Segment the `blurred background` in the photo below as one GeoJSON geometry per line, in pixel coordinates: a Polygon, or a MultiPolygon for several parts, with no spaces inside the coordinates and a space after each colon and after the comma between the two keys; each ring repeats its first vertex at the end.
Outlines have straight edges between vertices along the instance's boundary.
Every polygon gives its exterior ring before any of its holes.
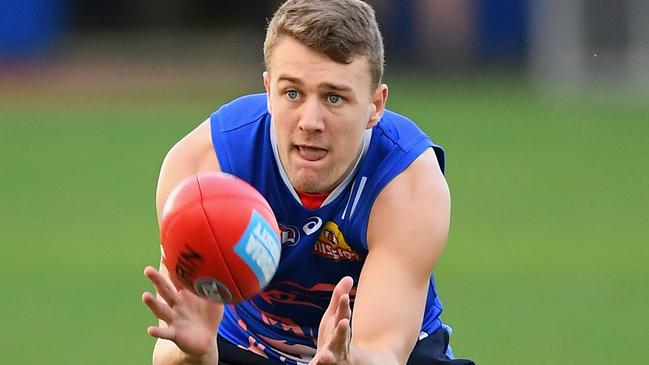
{"type": "MultiPolygon", "coordinates": [[[[608,364],[642,362],[649,323],[649,66],[649,2],[642,0],[373,0],[386,43],[387,69],[385,79],[391,88],[388,107],[412,118],[448,151],[447,174],[453,197],[453,222],[446,251],[436,270],[440,294],[446,309],[442,318],[455,329],[451,341],[457,355],[473,358],[478,364],[608,364]]],[[[263,58],[261,48],[266,24],[279,1],[138,0],[92,1],[67,0],[0,0],[0,245],[1,299],[0,352],[4,363],[41,364],[149,364],[153,341],[144,331],[154,318],[140,302],[141,292],[152,288],[142,275],[143,266],[158,264],[159,254],[154,195],[158,169],[167,150],[221,104],[243,93],[262,91],[263,58]]]]}

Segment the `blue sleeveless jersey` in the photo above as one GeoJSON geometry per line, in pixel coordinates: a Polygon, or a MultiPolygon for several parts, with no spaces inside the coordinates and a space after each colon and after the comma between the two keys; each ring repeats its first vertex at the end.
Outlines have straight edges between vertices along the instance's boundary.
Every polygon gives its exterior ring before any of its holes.
{"type": "MultiPolygon", "coordinates": [[[[226,306],[224,317],[218,330],[220,335],[234,344],[272,359],[289,364],[307,363],[315,353],[317,333],[320,320],[328,304],[334,287],[341,278],[349,274],[357,284],[367,252],[366,232],[371,208],[377,196],[386,185],[428,148],[434,149],[442,169],[444,168],[444,151],[436,145],[409,119],[387,110],[378,124],[366,132],[363,153],[351,175],[333,191],[321,207],[313,210],[304,207],[290,185],[279,160],[274,140],[271,118],[267,110],[266,93],[242,97],[222,107],[210,116],[213,143],[222,171],[235,175],[251,184],[267,199],[275,214],[281,230],[282,250],[278,270],[269,284],[261,293],[249,300],[235,305],[226,306]]],[[[442,308],[435,291],[432,274],[421,332],[430,334],[441,326],[440,315],[442,308]]]]}

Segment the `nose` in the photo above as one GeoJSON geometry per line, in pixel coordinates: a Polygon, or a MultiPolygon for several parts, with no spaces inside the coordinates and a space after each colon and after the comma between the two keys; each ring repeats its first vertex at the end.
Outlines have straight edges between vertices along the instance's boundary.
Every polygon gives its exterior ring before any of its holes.
{"type": "Polygon", "coordinates": [[[298,128],[303,131],[308,132],[318,132],[324,130],[324,124],[322,107],[316,98],[312,98],[306,100],[302,106],[302,112],[298,124],[298,128]]]}

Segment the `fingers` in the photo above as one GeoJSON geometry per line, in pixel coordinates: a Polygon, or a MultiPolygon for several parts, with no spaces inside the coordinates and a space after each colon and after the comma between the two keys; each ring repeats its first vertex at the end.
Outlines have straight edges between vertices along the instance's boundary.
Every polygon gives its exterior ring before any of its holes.
{"type": "Polygon", "coordinates": [[[345,277],[337,284],[326,312],[329,314],[332,325],[329,330],[328,339],[324,342],[319,344],[318,351],[319,355],[314,364],[322,365],[337,364],[341,361],[349,357],[349,346],[351,339],[351,330],[350,321],[351,319],[350,292],[354,282],[350,277],[345,277]]]}
{"type": "Polygon", "coordinates": [[[349,276],[344,276],[339,282],[334,290],[334,291],[339,290],[343,293],[350,293],[351,290],[353,286],[353,279],[349,276]]]}
{"type": "Polygon", "coordinates": [[[146,292],[142,296],[143,303],[147,305],[153,314],[158,318],[168,323],[172,321],[173,316],[171,307],[167,304],[159,300],[154,296],[150,293],[146,292]]]}
{"type": "Polygon", "coordinates": [[[334,290],[330,304],[331,309],[333,313],[335,319],[335,323],[339,323],[341,320],[345,319],[349,320],[351,316],[350,298],[349,293],[353,285],[353,280],[348,277],[344,277],[338,284],[334,290]]]}
{"type": "Polygon", "coordinates": [[[351,332],[349,319],[342,319],[337,325],[332,336],[330,341],[326,347],[322,348],[318,348],[318,354],[310,364],[311,365],[335,365],[346,361],[349,357],[349,347],[351,332]]]}
{"type": "Polygon", "coordinates": [[[349,295],[350,292],[353,286],[353,279],[347,275],[346,277],[342,278],[335,287],[328,307],[325,312],[325,315],[330,314],[330,315],[336,312],[338,308],[340,301],[341,296],[345,294],[349,295]]]}
{"type": "Polygon", "coordinates": [[[152,326],[148,327],[147,332],[150,336],[168,340],[174,341],[175,337],[175,329],[172,327],[163,327],[152,326]]]}
{"type": "Polygon", "coordinates": [[[344,359],[348,357],[348,349],[350,341],[351,333],[350,324],[349,319],[344,319],[339,321],[334,331],[334,334],[331,340],[330,348],[333,353],[337,354],[339,358],[344,359]]]}
{"type": "Polygon", "coordinates": [[[144,269],[144,274],[154,285],[158,293],[166,302],[168,305],[173,307],[176,303],[177,292],[171,283],[169,279],[165,277],[159,272],[154,268],[149,266],[144,269]]]}
{"type": "Polygon", "coordinates": [[[326,351],[321,353],[318,357],[319,358],[314,358],[314,360],[308,365],[336,365],[336,359],[333,353],[329,351],[326,351]]]}
{"type": "Polygon", "coordinates": [[[351,314],[350,299],[349,294],[343,294],[339,299],[336,314],[336,322],[340,322],[341,320],[345,319],[349,320],[351,318],[351,314]]]}

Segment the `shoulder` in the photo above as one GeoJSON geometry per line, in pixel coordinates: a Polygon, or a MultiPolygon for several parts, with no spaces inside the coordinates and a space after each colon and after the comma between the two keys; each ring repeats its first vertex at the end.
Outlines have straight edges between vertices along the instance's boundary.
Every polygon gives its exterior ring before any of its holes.
{"type": "Polygon", "coordinates": [[[405,116],[386,109],[380,121],[375,127],[377,133],[383,141],[395,146],[399,149],[406,153],[412,152],[418,155],[425,149],[432,147],[434,154],[437,158],[437,164],[443,173],[445,166],[445,152],[442,146],[435,143],[430,136],[421,129],[416,122],[405,116]]]}
{"type": "Polygon", "coordinates": [[[209,121],[210,120],[206,120],[176,143],[167,153],[162,163],[160,170],[156,192],[156,204],[159,215],[170,192],[180,181],[186,177],[200,172],[213,171],[219,171],[220,167],[212,146],[209,121]]]}
{"type": "Polygon", "coordinates": [[[407,149],[408,144],[412,142],[412,137],[426,137],[426,135],[413,120],[405,116],[386,109],[382,117],[376,127],[384,133],[386,137],[390,138],[393,142],[398,143],[407,149]]]}
{"type": "Polygon", "coordinates": [[[420,207],[427,208],[440,202],[435,199],[443,199],[450,195],[446,181],[442,173],[437,157],[432,149],[428,148],[405,169],[387,184],[378,196],[373,209],[385,208],[389,210],[397,210],[394,208],[407,208],[407,211],[412,211],[420,207]]]}
{"type": "Polygon", "coordinates": [[[210,171],[220,171],[221,169],[214,147],[213,138],[228,130],[236,129],[267,114],[266,99],[266,94],[254,94],[238,98],[222,106],[207,119],[175,144],[166,155],[161,167],[157,190],[157,204],[159,212],[172,188],[185,177],[196,173],[210,171]]]}
{"type": "Polygon", "coordinates": [[[222,106],[209,117],[214,131],[224,132],[236,129],[260,119],[268,114],[267,103],[267,96],[264,92],[258,94],[254,94],[242,96],[222,106]]]}
{"type": "Polygon", "coordinates": [[[432,148],[428,148],[405,169],[387,184],[377,197],[371,210],[368,228],[368,250],[379,245],[389,245],[394,246],[394,241],[401,241],[397,249],[403,249],[405,245],[422,245],[429,247],[443,245],[446,239],[450,217],[450,193],[439,163],[438,157],[432,148]],[[427,237],[431,239],[420,240],[419,237],[427,237]]]}

